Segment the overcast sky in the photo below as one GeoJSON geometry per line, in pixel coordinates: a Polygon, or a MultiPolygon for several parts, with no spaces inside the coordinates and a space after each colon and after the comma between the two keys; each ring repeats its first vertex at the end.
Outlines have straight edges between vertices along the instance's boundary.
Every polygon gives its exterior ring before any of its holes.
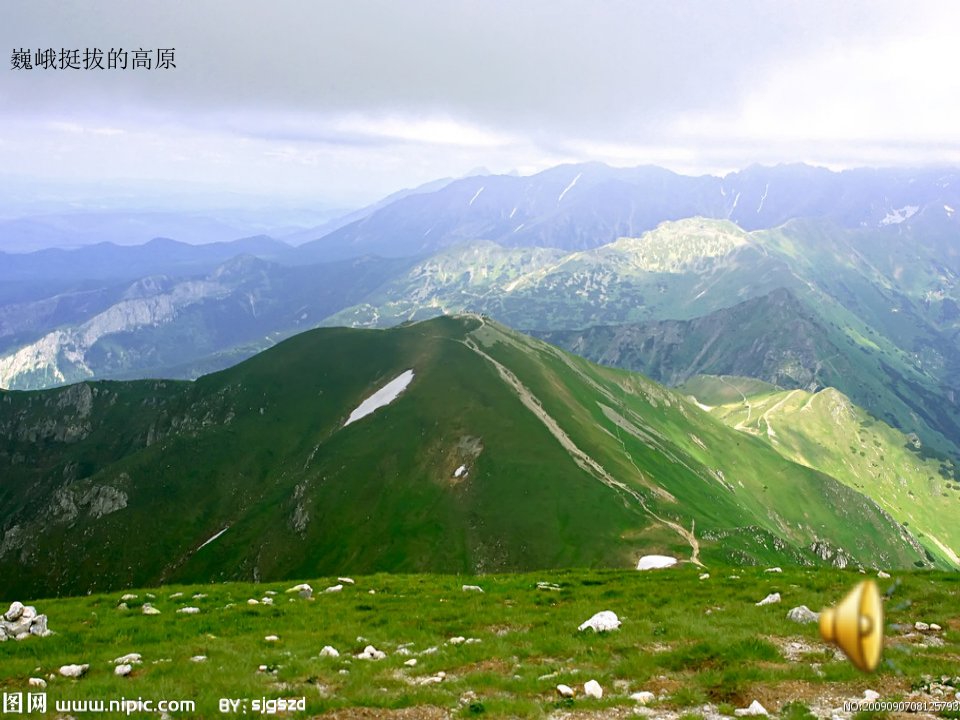
{"type": "Polygon", "coordinates": [[[684,173],[721,173],[753,163],[809,162],[837,168],[863,165],[960,164],[960,2],[735,2],[508,0],[378,1],[210,0],[6,0],[0,10],[0,45],[6,54],[0,90],[0,172],[71,181],[130,179],[193,182],[244,192],[310,195],[337,204],[354,204],[440,177],[461,175],[480,165],[496,172],[533,172],[559,163],[598,160],[615,165],[659,164],[684,173]],[[111,48],[175,48],[176,70],[13,70],[10,61],[13,50],[111,48]]]}

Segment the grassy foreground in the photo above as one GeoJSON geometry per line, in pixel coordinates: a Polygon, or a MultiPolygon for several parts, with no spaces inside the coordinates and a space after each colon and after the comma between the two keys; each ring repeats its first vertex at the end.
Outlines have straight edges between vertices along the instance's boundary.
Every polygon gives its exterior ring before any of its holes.
{"type": "MultiPolygon", "coordinates": [[[[631,716],[639,705],[629,694],[647,690],[656,696],[643,711],[657,718],[726,717],[756,700],[782,718],[831,717],[831,710],[874,689],[882,700],[925,699],[953,700],[960,673],[960,574],[907,572],[882,581],[888,630],[883,665],[875,675],[863,675],[819,640],[816,625],[800,625],[785,619],[789,608],[804,604],[816,611],[838,602],[863,575],[839,570],[788,568],[778,574],[756,568],[710,569],[710,578],[700,580],[701,569],[686,565],[662,571],[546,571],[534,574],[481,576],[381,575],[358,577],[339,592],[323,593],[337,578],[313,579],[314,599],[284,592],[296,583],[198,585],[127,591],[138,596],[120,609],[122,593],[33,601],[56,635],[0,644],[0,692],[39,692],[28,685],[30,677],[47,678],[48,716],[55,716],[54,702],[75,699],[104,700],[126,698],[194,700],[197,710],[169,717],[221,717],[221,698],[246,699],[247,715],[259,714],[249,705],[254,699],[305,697],[306,710],[281,714],[289,717],[384,718],[496,717],[615,718],[631,716]],[[604,634],[577,631],[578,625],[600,610],[616,611],[623,624],[619,630],[604,634]],[[139,652],[144,660],[126,678],[114,675],[114,658],[139,652]],[[51,675],[68,663],[89,663],[90,670],[79,681],[51,675]],[[583,684],[593,678],[605,689],[601,700],[584,697],[583,684]],[[356,658],[367,644],[387,653],[381,661],[356,658]],[[940,624],[942,632],[912,632],[915,621],[940,624]],[[773,591],[782,594],[782,603],[758,607],[754,604],[773,591]],[[574,699],[561,699],[554,688],[564,682],[578,692],[574,699]],[[338,659],[319,655],[325,644],[339,650],[338,659]],[[141,613],[145,601],[162,611],[153,617],[141,613]],[[462,590],[463,583],[482,585],[483,593],[462,590]],[[196,615],[175,612],[186,605],[201,609],[196,615]],[[555,583],[560,589],[538,589],[537,582],[555,583]],[[274,604],[247,604],[271,596],[274,604]]],[[[960,717],[931,711],[910,717],[960,717]]]]}

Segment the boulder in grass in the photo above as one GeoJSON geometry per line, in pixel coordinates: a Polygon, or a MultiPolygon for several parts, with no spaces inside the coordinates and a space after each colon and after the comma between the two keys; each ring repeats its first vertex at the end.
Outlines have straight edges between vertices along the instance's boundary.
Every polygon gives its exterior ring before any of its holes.
{"type": "Polygon", "coordinates": [[[47,682],[44,678],[32,677],[28,680],[29,687],[43,689],[47,688],[47,682]]]}
{"type": "Polygon", "coordinates": [[[760,601],[756,603],[756,606],[763,606],[777,603],[781,602],[781,597],[778,592],[770,594],[764,598],[760,601]]]}
{"type": "Polygon", "coordinates": [[[568,698],[574,698],[574,690],[570,686],[563,684],[558,684],[556,687],[557,692],[561,697],[568,698]]]}
{"type": "Polygon", "coordinates": [[[331,593],[340,592],[344,589],[342,584],[338,584],[327,588],[323,591],[326,593],[331,593]]]}
{"type": "Polygon", "coordinates": [[[320,652],[320,657],[331,657],[335,658],[340,656],[340,653],[336,649],[328,645],[324,646],[320,652]]]}
{"type": "Polygon", "coordinates": [[[373,645],[367,645],[363,651],[355,657],[359,659],[372,660],[381,660],[386,658],[386,653],[376,649],[373,645]]]}
{"type": "Polygon", "coordinates": [[[70,664],[59,667],[59,672],[61,676],[71,678],[80,678],[86,673],[89,668],[89,664],[70,664]]]}
{"type": "Polygon", "coordinates": [[[633,700],[642,705],[646,705],[655,700],[655,696],[652,692],[648,691],[642,691],[634,693],[629,697],[633,700]]]}
{"type": "Polygon", "coordinates": [[[160,611],[149,603],[145,603],[142,607],[142,613],[145,615],[159,615],[160,611]]]}
{"type": "Polygon", "coordinates": [[[200,608],[189,606],[187,607],[182,607],[175,611],[179,614],[197,614],[200,612],[200,608]]]}
{"type": "Polygon", "coordinates": [[[815,623],[819,622],[820,614],[812,611],[804,605],[792,608],[787,614],[787,619],[797,623],[804,624],[815,623]]]}
{"type": "Polygon", "coordinates": [[[285,592],[289,594],[295,593],[299,593],[305,591],[313,592],[312,586],[306,583],[302,583],[287,589],[285,592]]]}
{"type": "Polygon", "coordinates": [[[477,592],[484,593],[482,587],[475,585],[471,585],[464,584],[462,587],[462,591],[467,592],[477,592]]]}
{"type": "Polygon", "coordinates": [[[4,615],[4,619],[11,623],[20,619],[24,610],[24,605],[18,601],[14,601],[4,615]]]}
{"type": "Polygon", "coordinates": [[[597,613],[578,627],[579,632],[588,629],[592,629],[596,632],[605,632],[618,629],[622,623],[614,612],[606,610],[597,613]]]}
{"type": "Polygon", "coordinates": [[[603,690],[599,683],[595,680],[589,680],[584,685],[584,692],[585,696],[597,699],[602,699],[603,694],[603,690]]]}
{"type": "Polygon", "coordinates": [[[762,704],[755,700],[754,700],[747,709],[735,709],[735,716],[739,717],[750,716],[767,716],[769,714],[762,704]]]}
{"type": "Polygon", "coordinates": [[[115,665],[130,664],[142,664],[142,657],[140,653],[130,653],[128,654],[117,658],[113,661],[115,665]]]}
{"type": "Polygon", "coordinates": [[[122,664],[117,666],[116,666],[114,671],[115,675],[122,677],[128,676],[132,671],[132,665],[128,664],[122,664]]]}

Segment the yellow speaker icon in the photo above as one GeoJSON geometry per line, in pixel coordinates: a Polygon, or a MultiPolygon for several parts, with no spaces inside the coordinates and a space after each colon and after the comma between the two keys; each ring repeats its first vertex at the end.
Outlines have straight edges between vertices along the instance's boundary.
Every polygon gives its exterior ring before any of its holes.
{"type": "Polygon", "coordinates": [[[877,668],[882,653],[883,641],[883,611],[880,595],[874,580],[866,580],[857,585],[836,607],[823,610],[819,622],[820,633],[824,640],[838,645],[857,668],[865,672],[872,672],[877,668]]]}

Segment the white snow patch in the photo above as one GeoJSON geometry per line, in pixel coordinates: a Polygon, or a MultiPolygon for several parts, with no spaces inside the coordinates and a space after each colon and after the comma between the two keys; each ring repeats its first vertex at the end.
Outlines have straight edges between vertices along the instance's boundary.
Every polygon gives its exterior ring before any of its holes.
{"type": "Polygon", "coordinates": [[[769,188],[769,183],[767,183],[763,194],[760,200],[760,202],[756,212],[759,214],[761,211],[764,203],[768,194],[769,188]]]}
{"type": "Polygon", "coordinates": [[[955,212],[954,208],[950,206],[945,204],[943,207],[948,216],[952,216],[955,212]]]}
{"type": "Polygon", "coordinates": [[[465,474],[467,470],[467,465],[461,465],[455,470],[454,475],[455,478],[459,478],[465,474]]]}
{"type": "Polygon", "coordinates": [[[412,369],[406,371],[377,391],[363,402],[351,413],[346,422],[345,426],[357,421],[394,401],[413,379],[414,373],[412,369]]]}
{"type": "Polygon", "coordinates": [[[648,555],[640,558],[637,566],[637,570],[642,570],[661,569],[671,567],[677,563],[677,559],[673,557],[660,555],[648,555]]]}
{"type": "Polygon", "coordinates": [[[736,208],[738,204],[739,200],[741,196],[741,192],[738,191],[735,196],[730,212],[728,215],[728,217],[731,215],[736,208]]]}
{"type": "Polygon", "coordinates": [[[218,532],[211,537],[200,546],[199,546],[197,550],[201,549],[215,540],[224,534],[229,528],[229,525],[222,530],[218,532]]]}
{"type": "Polygon", "coordinates": [[[525,223],[522,223],[516,227],[513,232],[515,233],[520,231],[525,225],[525,223]]]}
{"type": "Polygon", "coordinates": [[[480,188],[475,194],[472,198],[469,203],[469,206],[472,206],[476,199],[478,198],[485,188],[485,186],[481,186],[480,188]]]}
{"type": "Polygon", "coordinates": [[[516,213],[518,208],[516,207],[514,207],[511,211],[508,217],[510,218],[508,219],[512,219],[516,213]]]}
{"type": "Polygon", "coordinates": [[[917,213],[919,209],[919,206],[908,205],[902,208],[888,212],[886,216],[880,221],[880,225],[883,226],[902,223],[917,213]]]}
{"type": "Polygon", "coordinates": [[[558,204],[562,201],[563,197],[567,194],[568,191],[572,189],[580,178],[583,173],[578,173],[576,176],[569,184],[560,194],[558,198],[558,204]]]}

